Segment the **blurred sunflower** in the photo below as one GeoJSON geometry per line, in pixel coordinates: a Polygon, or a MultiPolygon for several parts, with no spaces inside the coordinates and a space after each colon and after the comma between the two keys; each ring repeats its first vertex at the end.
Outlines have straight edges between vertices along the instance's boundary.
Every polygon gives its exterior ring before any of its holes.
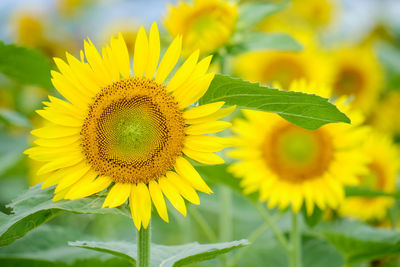
{"type": "Polygon", "coordinates": [[[233,34],[238,14],[237,6],[226,1],[222,0],[194,0],[193,6],[181,1],[175,6],[170,5],[168,12],[164,20],[165,26],[172,36],[183,35],[183,45],[185,49],[182,56],[188,56],[190,52],[196,49],[200,50],[201,55],[205,55],[217,50],[227,42],[233,34]]]}
{"type": "Polygon", "coordinates": [[[264,84],[270,84],[273,82],[277,82],[285,89],[289,87],[293,80],[303,79],[321,84],[328,84],[331,79],[331,73],[330,64],[326,64],[327,60],[327,56],[320,50],[314,38],[307,34],[301,34],[297,33],[296,39],[301,40],[305,47],[303,51],[299,52],[287,51],[270,51],[252,52],[246,53],[237,57],[234,62],[234,70],[235,74],[247,80],[255,82],[260,82],[264,84]]]}
{"type": "Polygon", "coordinates": [[[165,86],[164,83],[179,59],[182,40],[180,36],[174,39],[159,63],[160,43],[157,25],[153,24],[148,38],[143,28],[139,30],[135,46],[135,55],[133,59],[134,76],[132,77],[128,50],[121,34],[117,38],[112,37],[109,45],[103,48],[101,56],[90,40],[84,43],[85,53],[81,52],[81,61],[67,53],[67,63],[55,57],[55,62],[60,72],[52,71],[52,81],[54,86],[69,102],[50,96],[45,109],[36,111],[51,124],[31,131],[37,138],[35,142],[36,146],[25,151],[31,158],[43,163],[37,174],[46,176],[43,188],[58,184],[55,190],[54,200],[83,198],[111,187],[102,207],[116,207],[122,205],[128,198],[134,223],[137,229],[148,226],[151,214],[151,203],[153,203],[161,218],[168,222],[168,215],[163,195],[167,197],[177,210],[186,216],[186,207],[183,198],[195,204],[199,204],[199,197],[194,189],[208,193],[212,192],[183,154],[197,161],[207,164],[216,164],[224,162],[222,158],[213,153],[225,148],[224,138],[204,135],[217,132],[229,127],[231,123],[217,120],[234,111],[234,107],[221,109],[223,101],[187,109],[205,93],[215,73],[206,73],[211,60],[210,56],[198,62],[199,52],[194,52],[183,64],[165,86]]]}
{"type": "Polygon", "coordinates": [[[333,64],[334,68],[333,77],[333,94],[339,96],[349,96],[354,97],[352,104],[353,107],[361,110],[366,114],[368,114],[373,106],[377,102],[382,86],[382,70],[374,53],[370,47],[356,47],[354,48],[345,48],[333,52],[333,64]]]}
{"type": "MultiPolygon", "coordinates": [[[[241,184],[246,195],[259,190],[261,201],[268,201],[268,208],[278,206],[281,210],[291,205],[293,212],[298,212],[304,202],[308,214],[312,214],[315,204],[321,209],[329,207],[338,207],[344,198],[344,185],[349,184],[355,185],[359,182],[357,178],[366,171],[365,165],[368,158],[362,154],[361,143],[366,134],[366,128],[357,126],[362,122],[361,114],[353,112],[348,113],[348,108],[343,105],[343,100],[336,102],[352,119],[353,124],[333,124],[325,125],[314,131],[303,129],[288,122],[276,114],[250,110],[243,110],[245,119],[234,119],[232,130],[237,135],[235,139],[235,149],[229,152],[229,156],[238,160],[229,167],[230,172],[242,179],[241,184]]],[[[308,83],[303,80],[291,83],[290,90],[297,91],[304,88],[304,92],[311,93],[317,91],[315,84],[308,83]]],[[[329,94],[329,90],[325,90],[324,94],[329,94]]]]}
{"type": "MultiPolygon", "coordinates": [[[[395,191],[397,175],[400,169],[399,152],[398,150],[391,141],[389,137],[381,134],[374,133],[368,137],[363,147],[364,153],[370,157],[370,161],[367,166],[369,171],[367,174],[358,177],[360,181],[360,186],[382,191],[386,193],[391,193],[395,191]]],[[[387,211],[393,204],[395,200],[391,197],[376,197],[372,198],[352,197],[348,197],[338,211],[343,216],[349,216],[359,218],[363,220],[382,219],[386,216],[387,211]]]]}
{"type": "Polygon", "coordinates": [[[385,98],[380,102],[377,105],[374,109],[371,118],[370,124],[376,129],[381,132],[394,136],[396,140],[400,140],[400,118],[399,114],[400,100],[400,91],[394,91],[388,94],[387,94],[385,98]]]}

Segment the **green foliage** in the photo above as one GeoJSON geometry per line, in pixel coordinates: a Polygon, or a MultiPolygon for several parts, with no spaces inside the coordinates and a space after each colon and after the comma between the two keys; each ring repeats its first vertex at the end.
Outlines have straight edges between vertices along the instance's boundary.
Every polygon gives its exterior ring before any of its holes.
{"type": "Polygon", "coordinates": [[[225,101],[227,105],[236,105],[240,108],[252,109],[276,113],[285,119],[294,124],[310,130],[314,130],[327,123],[340,122],[350,122],[349,118],[341,112],[332,104],[326,99],[316,95],[312,95],[298,92],[287,91],[274,89],[259,85],[258,83],[251,83],[238,78],[234,78],[224,75],[216,75],[205,95],[200,99],[200,103],[202,104],[220,101],[225,101]]]}
{"type": "Polygon", "coordinates": [[[302,212],[303,218],[306,224],[311,228],[315,226],[322,220],[323,212],[323,211],[316,206],[315,205],[313,213],[309,216],[310,215],[307,215],[305,206],[303,205],[301,212],[302,212]]]}
{"type": "Polygon", "coordinates": [[[128,261],[115,257],[109,254],[100,253],[95,251],[89,251],[74,247],[68,246],[68,240],[80,238],[86,235],[79,229],[46,225],[36,229],[28,234],[24,237],[10,245],[0,248],[0,265],[4,266],[90,266],[106,267],[107,266],[131,266],[128,261]]]}
{"type": "Polygon", "coordinates": [[[128,209],[122,207],[110,209],[102,209],[101,206],[105,198],[106,197],[96,195],[86,198],[69,201],[62,200],[57,202],[52,202],[53,194],[53,189],[49,188],[42,190],[40,188],[40,184],[31,188],[21,195],[8,206],[12,211],[13,214],[7,215],[0,213],[0,246],[5,246],[22,237],[30,231],[49,220],[63,211],[67,211],[77,213],[99,213],[101,214],[110,213],[118,215],[124,215],[130,217],[130,213],[128,209]]]}
{"type": "Polygon", "coordinates": [[[18,135],[14,136],[14,135],[0,133],[0,176],[4,174],[7,170],[14,166],[23,156],[22,152],[27,148],[27,139],[26,135],[18,135]]]}
{"type": "Polygon", "coordinates": [[[384,196],[389,197],[400,198],[400,194],[399,192],[391,193],[387,193],[380,190],[373,189],[366,187],[347,186],[345,189],[346,197],[380,197],[384,196]]]}
{"type": "Polygon", "coordinates": [[[264,19],[269,16],[280,11],[288,6],[289,1],[283,1],[279,3],[267,3],[263,1],[255,1],[253,2],[244,4],[240,6],[240,11],[238,20],[237,25],[238,30],[243,30],[245,31],[252,27],[256,26],[259,23],[264,19]]]}
{"type": "Polygon", "coordinates": [[[13,44],[7,45],[0,41],[0,72],[24,84],[32,85],[36,85],[50,90],[52,87],[50,76],[51,65],[48,59],[40,53],[40,52],[23,47],[17,46],[13,44]]]}
{"type": "MultiPolygon", "coordinates": [[[[207,244],[192,243],[178,246],[168,246],[153,244],[151,246],[151,266],[175,267],[203,261],[211,259],[235,249],[245,246],[249,244],[247,240],[236,241],[223,243],[207,244]]],[[[110,253],[110,254],[120,256],[131,261],[133,264],[136,260],[136,244],[122,241],[110,242],[101,242],[77,241],[68,243],[72,246],[86,248],[93,250],[110,253]]]]}
{"type": "Polygon", "coordinates": [[[383,258],[400,254],[400,233],[397,231],[380,229],[369,226],[360,222],[342,220],[337,222],[324,224],[320,226],[322,235],[344,255],[347,262],[350,265],[365,261],[383,258]]]}
{"type": "Polygon", "coordinates": [[[0,108],[0,120],[9,125],[19,126],[22,127],[30,128],[32,127],[31,124],[27,118],[21,114],[13,110],[2,108],[0,108]]]}
{"type": "Polygon", "coordinates": [[[261,32],[253,32],[247,34],[242,37],[240,42],[237,43],[228,49],[229,53],[234,55],[246,52],[267,51],[273,50],[276,51],[299,51],[303,49],[302,45],[297,42],[294,38],[289,35],[280,33],[274,33],[268,34],[261,32]]]}

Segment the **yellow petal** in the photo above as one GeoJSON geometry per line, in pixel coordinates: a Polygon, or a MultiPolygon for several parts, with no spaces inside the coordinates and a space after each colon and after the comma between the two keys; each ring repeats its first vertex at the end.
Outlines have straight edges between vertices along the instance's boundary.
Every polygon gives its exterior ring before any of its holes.
{"type": "Polygon", "coordinates": [[[174,207],[181,213],[182,213],[185,217],[187,212],[185,203],[183,199],[174,186],[171,185],[165,177],[163,177],[158,180],[158,182],[163,193],[174,207]]]}
{"type": "Polygon", "coordinates": [[[181,177],[176,173],[171,171],[166,172],[166,176],[168,180],[168,182],[172,183],[173,185],[183,197],[192,203],[197,205],[200,204],[200,200],[197,193],[196,192],[188,183],[188,182],[181,177]]]}
{"type": "Polygon", "coordinates": [[[66,127],[58,125],[50,125],[52,126],[47,126],[33,130],[32,129],[31,134],[40,138],[60,138],[75,135],[79,135],[81,129],[78,127],[66,127]]]}
{"type": "Polygon", "coordinates": [[[185,120],[196,119],[213,114],[214,113],[220,109],[224,104],[226,102],[222,101],[218,101],[220,102],[216,102],[203,105],[196,107],[195,107],[184,112],[183,116],[185,120]]]}
{"type": "Polygon", "coordinates": [[[184,154],[192,159],[205,164],[211,164],[209,165],[216,164],[223,164],[224,162],[224,160],[219,156],[213,153],[207,152],[201,152],[189,149],[190,148],[183,148],[182,151],[184,154]]]}
{"type": "Polygon", "coordinates": [[[191,136],[186,136],[184,142],[184,147],[193,150],[201,152],[216,152],[222,150],[227,147],[227,143],[226,138],[215,136],[197,135],[193,135],[191,136]]]}
{"type": "Polygon", "coordinates": [[[166,206],[164,198],[160,188],[157,182],[155,181],[150,181],[149,186],[149,193],[150,191],[151,198],[157,211],[160,216],[164,221],[169,222],[167,209],[166,206]]]}
{"type": "Polygon", "coordinates": [[[207,185],[195,169],[187,160],[182,157],[180,157],[176,159],[175,169],[180,176],[184,178],[195,188],[200,191],[207,193],[212,193],[212,191],[207,185]]]}
{"type": "Polygon", "coordinates": [[[155,81],[159,83],[163,83],[178,61],[178,60],[180,56],[182,44],[182,38],[183,37],[180,36],[176,37],[168,48],[161,61],[158,69],[156,74],[155,81]]]}
{"type": "MultiPolygon", "coordinates": [[[[93,181],[87,184],[83,185],[77,191],[73,192],[71,192],[69,196],[71,199],[82,198],[92,195],[101,191],[108,187],[111,183],[112,181],[109,177],[105,176],[99,176],[98,178],[93,181]]],[[[96,176],[97,176],[97,172],[90,170],[87,175],[96,176]]]]}
{"type": "Polygon", "coordinates": [[[179,69],[177,71],[168,83],[167,87],[167,91],[170,92],[174,91],[176,89],[182,85],[187,80],[194,70],[196,66],[197,61],[199,57],[199,50],[197,50],[189,56],[179,69]]]}
{"type": "Polygon", "coordinates": [[[193,83],[189,84],[186,90],[182,90],[180,93],[176,92],[174,92],[174,96],[178,99],[178,103],[181,108],[184,108],[196,102],[199,98],[203,96],[204,94],[208,89],[215,75],[214,73],[209,73],[205,75],[194,81],[193,83]]]}
{"type": "Polygon", "coordinates": [[[82,121],[72,116],[67,115],[48,111],[46,110],[37,110],[36,112],[42,117],[51,122],[57,124],[61,126],[74,127],[79,127],[82,125],[82,121]]]}
{"type": "Polygon", "coordinates": [[[80,139],[80,135],[73,135],[71,136],[70,136],[58,138],[46,139],[48,138],[39,138],[34,141],[34,143],[40,146],[47,147],[59,147],[63,146],[70,145],[80,139]]]}
{"type": "Polygon", "coordinates": [[[86,188],[88,185],[92,183],[97,176],[97,173],[91,170],[89,170],[80,180],[70,187],[69,191],[68,192],[65,196],[64,198],[66,199],[70,199],[71,200],[79,198],[75,193],[76,192],[82,188],[86,188]]]}
{"type": "Polygon", "coordinates": [[[139,183],[136,188],[136,192],[139,204],[139,211],[142,222],[143,228],[147,228],[149,224],[151,216],[151,200],[148,188],[147,187],[144,183],[139,183]]]}
{"type": "Polygon", "coordinates": [[[211,122],[199,124],[188,126],[185,130],[186,135],[200,135],[205,134],[218,132],[226,129],[227,128],[231,127],[231,123],[224,121],[215,121],[211,122]]]}
{"type": "Polygon", "coordinates": [[[130,75],[130,64],[129,53],[125,42],[122,33],[118,33],[118,38],[112,38],[111,41],[111,47],[114,54],[117,57],[118,67],[120,73],[124,78],[128,78],[130,75]]]}
{"type": "Polygon", "coordinates": [[[101,57],[95,46],[93,44],[89,38],[88,41],[84,41],[84,46],[85,54],[86,58],[92,69],[97,79],[101,80],[103,82],[101,83],[109,84],[113,81],[108,71],[104,65],[103,59],[101,57]]]}
{"type": "Polygon", "coordinates": [[[149,46],[147,36],[145,31],[143,27],[141,27],[138,32],[136,39],[134,53],[133,63],[134,75],[137,77],[142,77],[145,71],[148,62],[149,50],[149,46]]]}
{"type": "Polygon", "coordinates": [[[156,22],[154,22],[150,30],[149,39],[149,50],[148,63],[145,71],[146,77],[151,78],[149,79],[153,78],[153,77],[158,65],[160,54],[160,40],[158,28],[156,22]]]}
{"type": "Polygon", "coordinates": [[[129,201],[132,218],[137,230],[140,230],[141,226],[141,218],[139,210],[140,208],[140,204],[139,199],[137,195],[137,186],[134,184],[132,184],[131,193],[129,197],[129,201]]]}
{"type": "Polygon", "coordinates": [[[102,208],[109,207],[109,208],[113,208],[122,205],[128,198],[131,191],[131,184],[127,183],[116,183],[111,189],[108,193],[106,198],[102,206],[102,208]]]}
{"type": "Polygon", "coordinates": [[[64,189],[69,187],[75,183],[80,179],[89,171],[90,167],[91,166],[87,166],[86,163],[81,163],[77,165],[76,165],[75,169],[77,169],[75,171],[71,173],[66,175],[60,180],[58,185],[55,190],[55,193],[57,193],[63,190],[64,189]]]}
{"type": "Polygon", "coordinates": [[[64,177],[76,171],[81,165],[79,164],[75,164],[75,165],[65,168],[58,170],[50,174],[49,175],[44,182],[41,187],[43,189],[47,188],[54,185],[58,184],[59,181],[64,177]]]}
{"type": "Polygon", "coordinates": [[[225,117],[232,113],[236,108],[236,105],[222,109],[219,110],[210,115],[198,118],[187,120],[186,121],[187,124],[199,124],[206,123],[208,122],[217,120],[225,117]]]}
{"type": "Polygon", "coordinates": [[[71,166],[72,166],[84,160],[84,158],[81,152],[76,152],[78,153],[71,153],[61,158],[58,158],[45,164],[38,170],[37,175],[41,175],[61,168],[65,168],[71,166]]]}
{"type": "Polygon", "coordinates": [[[67,188],[65,189],[60,192],[56,193],[52,200],[54,202],[56,202],[63,199],[67,193],[69,189],[70,188],[67,188]]]}

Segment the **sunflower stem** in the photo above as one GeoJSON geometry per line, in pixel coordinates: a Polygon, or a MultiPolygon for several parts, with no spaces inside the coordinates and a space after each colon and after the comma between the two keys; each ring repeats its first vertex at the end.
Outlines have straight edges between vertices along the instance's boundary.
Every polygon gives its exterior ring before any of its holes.
{"type": "Polygon", "coordinates": [[[290,256],[290,266],[293,267],[302,267],[301,248],[301,232],[300,230],[298,217],[299,217],[298,213],[296,213],[292,212],[292,223],[291,242],[292,244],[290,256]]]}
{"type": "Polygon", "coordinates": [[[203,216],[195,207],[191,206],[188,207],[188,211],[190,214],[192,219],[196,222],[207,238],[210,242],[214,243],[218,241],[216,235],[210,226],[207,222],[207,221],[203,216]]]}
{"type": "MultiPolygon", "coordinates": [[[[232,196],[231,192],[229,188],[225,186],[221,186],[220,189],[220,203],[219,230],[219,238],[221,242],[224,242],[231,241],[232,237],[233,228],[232,226],[233,222],[232,213],[232,196]]],[[[227,258],[225,254],[220,257],[222,266],[226,266],[227,260],[227,258]]]]}
{"type": "Polygon", "coordinates": [[[270,227],[278,241],[288,254],[292,253],[290,248],[287,240],[283,234],[280,230],[275,224],[269,213],[265,208],[263,204],[259,203],[257,206],[257,208],[260,213],[264,219],[265,221],[270,227]]]}
{"type": "Polygon", "coordinates": [[[137,236],[137,256],[138,262],[137,267],[150,267],[150,252],[151,236],[150,238],[151,227],[150,222],[146,230],[143,227],[138,231],[137,236]]]}

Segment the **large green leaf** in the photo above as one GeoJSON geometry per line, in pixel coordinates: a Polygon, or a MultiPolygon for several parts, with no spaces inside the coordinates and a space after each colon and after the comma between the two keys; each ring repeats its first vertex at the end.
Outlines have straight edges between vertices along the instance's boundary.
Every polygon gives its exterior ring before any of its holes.
{"type": "Polygon", "coordinates": [[[86,266],[122,266],[132,266],[128,261],[115,257],[109,254],[100,253],[95,251],[89,251],[74,247],[68,246],[68,240],[79,238],[86,236],[82,229],[78,229],[65,227],[44,225],[43,227],[36,229],[12,244],[8,246],[0,247],[0,266],[77,266],[81,267],[86,266]]]}
{"type": "Polygon", "coordinates": [[[64,211],[79,213],[98,213],[103,214],[110,213],[120,215],[130,216],[129,209],[122,207],[110,209],[107,208],[103,209],[101,207],[105,197],[97,195],[81,199],[73,200],[63,200],[56,202],[52,202],[53,194],[53,188],[49,188],[42,190],[40,188],[40,184],[31,188],[21,195],[8,206],[8,207],[12,209],[13,214],[7,215],[0,213],[0,246],[7,245],[20,238],[30,231],[49,220],[60,213],[64,211]]]}
{"type": "Polygon", "coordinates": [[[359,222],[352,222],[344,220],[338,222],[321,225],[321,232],[325,238],[339,250],[345,257],[347,262],[351,265],[357,263],[386,257],[400,254],[400,232],[392,230],[378,229],[359,222]]]}
{"type": "Polygon", "coordinates": [[[51,65],[48,59],[39,52],[34,50],[12,44],[7,45],[0,41],[0,72],[25,84],[32,85],[36,85],[48,89],[52,88],[50,75],[51,65]]]}
{"type": "Polygon", "coordinates": [[[234,78],[224,75],[216,75],[205,95],[200,100],[201,104],[220,101],[225,101],[227,105],[236,105],[240,108],[252,109],[276,113],[292,123],[307,129],[314,130],[327,123],[342,122],[350,122],[349,118],[341,112],[332,104],[326,99],[319,96],[297,92],[287,91],[274,89],[259,85],[258,83],[251,83],[238,78],[234,78]]]}
{"type": "MultiPolygon", "coordinates": [[[[211,259],[235,249],[245,246],[250,243],[246,240],[235,241],[223,243],[207,244],[192,243],[178,246],[169,246],[153,244],[151,246],[151,266],[174,267],[207,260],[211,259]]],[[[137,256],[136,252],[137,248],[135,243],[123,242],[124,241],[105,242],[75,241],[77,242],[68,242],[72,246],[86,248],[98,251],[109,253],[113,255],[117,255],[129,260],[134,263],[137,256]]]]}
{"type": "Polygon", "coordinates": [[[252,52],[273,50],[276,51],[298,51],[302,50],[302,45],[297,42],[294,38],[287,34],[279,33],[272,33],[268,34],[261,32],[253,32],[243,36],[242,40],[229,48],[230,54],[238,54],[246,52],[252,52]]]}
{"type": "Polygon", "coordinates": [[[244,4],[240,6],[240,11],[237,26],[238,30],[243,29],[249,30],[248,29],[255,26],[267,17],[277,12],[278,12],[287,7],[289,1],[283,1],[279,3],[267,3],[263,1],[255,1],[253,2],[244,4]]]}
{"type": "Polygon", "coordinates": [[[384,196],[389,197],[400,198],[400,192],[388,193],[384,192],[380,190],[373,189],[366,187],[349,186],[345,188],[346,196],[347,197],[379,197],[384,196]]]}

